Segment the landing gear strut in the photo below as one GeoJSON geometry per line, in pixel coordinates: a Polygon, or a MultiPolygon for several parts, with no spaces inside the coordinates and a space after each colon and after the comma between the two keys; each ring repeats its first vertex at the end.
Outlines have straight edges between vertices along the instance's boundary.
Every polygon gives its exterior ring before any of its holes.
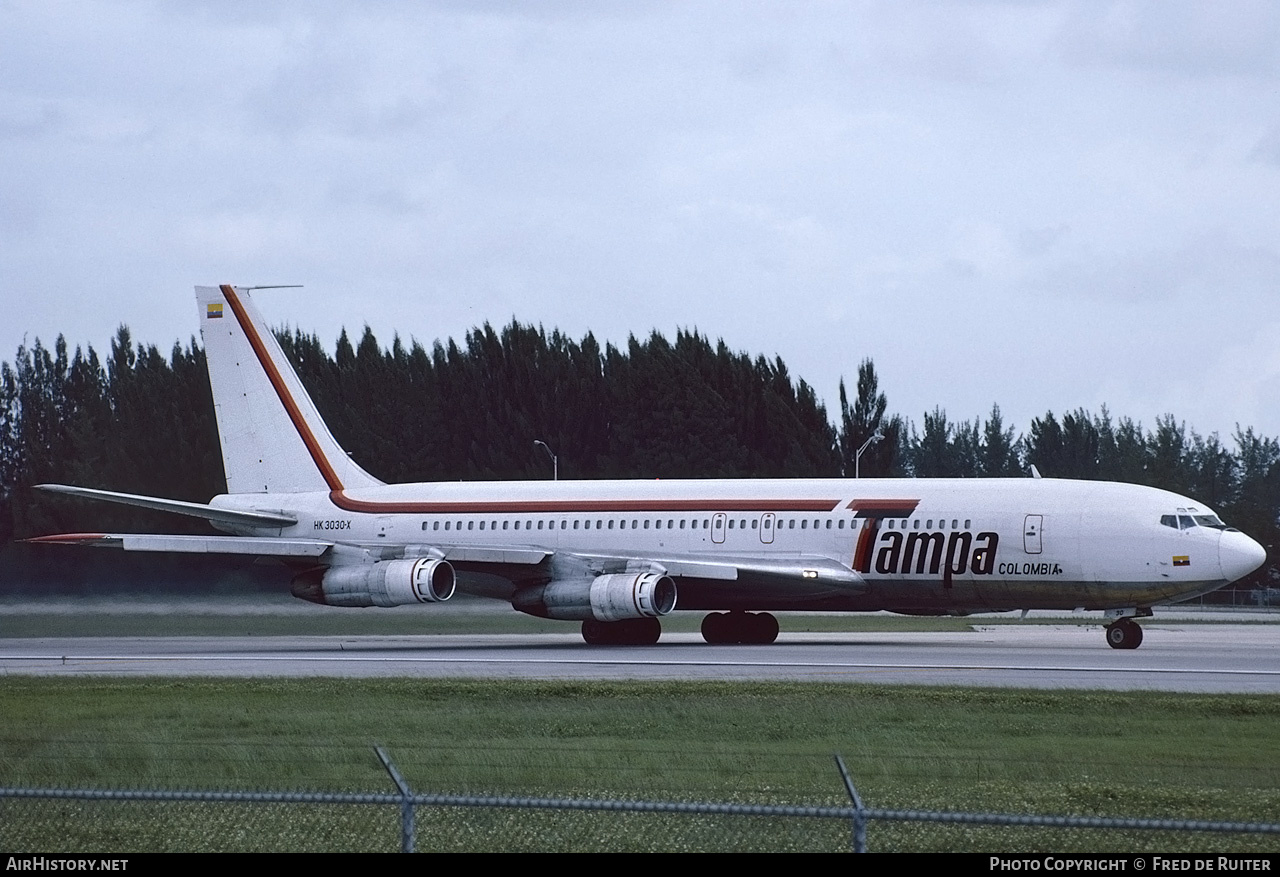
{"type": "Polygon", "coordinates": [[[1124,649],[1129,650],[1138,648],[1143,639],[1143,632],[1140,626],[1128,618],[1121,618],[1106,627],[1105,634],[1108,645],[1114,649],[1124,649]]]}
{"type": "Polygon", "coordinates": [[[610,622],[606,622],[590,619],[583,622],[581,629],[583,640],[590,645],[651,645],[657,643],[661,634],[661,622],[656,618],[641,618],[610,622]]]}
{"type": "Polygon", "coordinates": [[[704,640],[710,644],[769,644],[775,641],[779,631],[779,627],[776,617],[768,613],[729,612],[708,614],[702,622],[701,629],[704,640]]]}

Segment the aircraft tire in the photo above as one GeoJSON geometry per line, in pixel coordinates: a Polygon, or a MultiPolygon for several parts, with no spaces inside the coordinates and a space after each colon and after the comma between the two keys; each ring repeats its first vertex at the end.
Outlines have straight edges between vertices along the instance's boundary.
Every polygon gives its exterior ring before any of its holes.
{"type": "Polygon", "coordinates": [[[604,622],[594,619],[585,620],[582,624],[581,632],[584,640],[588,645],[651,645],[657,643],[661,635],[661,622],[656,618],[640,618],[611,622],[604,622]]]}
{"type": "Polygon", "coordinates": [[[587,645],[606,645],[612,643],[611,632],[605,622],[601,622],[594,619],[588,619],[583,622],[581,628],[582,637],[587,645]]]}
{"type": "Polygon", "coordinates": [[[753,637],[750,642],[757,644],[771,644],[775,642],[779,632],[779,625],[776,617],[769,613],[759,613],[751,616],[752,621],[751,625],[753,637]]]}
{"type": "Polygon", "coordinates": [[[729,615],[725,613],[710,613],[704,617],[701,626],[701,632],[705,642],[709,644],[723,644],[731,642],[730,635],[729,615]]]}
{"type": "Polygon", "coordinates": [[[1108,645],[1114,649],[1129,650],[1138,648],[1143,639],[1143,632],[1141,626],[1126,618],[1117,621],[1107,627],[1105,632],[1108,645]]]}
{"type": "Polygon", "coordinates": [[[711,613],[704,617],[701,628],[704,640],[710,644],[770,644],[776,640],[779,628],[776,617],[769,613],[748,613],[735,611],[727,613],[711,613]]]}
{"type": "Polygon", "coordinates": [[[628,644],[641,645],[653,645],[659,641],[661,634],[661,624],[658,618],[642,618],[623,623],[628,624],[631,630],[632,637],[628,644]]]}

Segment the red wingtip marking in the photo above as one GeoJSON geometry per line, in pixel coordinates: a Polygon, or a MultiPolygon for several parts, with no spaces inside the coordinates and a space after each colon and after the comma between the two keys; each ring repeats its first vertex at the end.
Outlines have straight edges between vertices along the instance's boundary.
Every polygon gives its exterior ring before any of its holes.
{"type": "Polygon", "coordinates": [[[56,534],[29,538],[21,541],[28,543],[73,543],[93,541],[98,541],[107,538],[107,534],[97,533],[73,533],[71,534],[56,534]]]}

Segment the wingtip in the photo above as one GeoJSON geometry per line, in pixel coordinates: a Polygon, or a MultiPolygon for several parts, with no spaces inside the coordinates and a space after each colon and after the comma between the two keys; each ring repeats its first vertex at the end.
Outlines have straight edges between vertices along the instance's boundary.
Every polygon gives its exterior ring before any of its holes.
{"type": "Polygon", "coordinates": [[[56,534],[27,538],[19,541],[35,544],[82,544],[102,541],[108,538],[107,534],[99,533],[70,533],[66,534],[56,534]]]}

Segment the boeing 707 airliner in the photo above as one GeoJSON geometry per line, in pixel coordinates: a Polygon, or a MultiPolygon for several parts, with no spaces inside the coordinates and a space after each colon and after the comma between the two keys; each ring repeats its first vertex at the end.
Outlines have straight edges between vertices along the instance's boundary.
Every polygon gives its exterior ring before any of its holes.
{"type": "Polygon", "coordinates": [[[80,533],[38,537],[37,542],[110,546],[126,550],[253,555],[280,559],[294,569],[293,595],[333,607],[389,606],[446,601],[458,590],[510,602],[512,608],[535,616],[579,622],[587,644],[650,644],[660,639],[662,618],[677,608],[707,612],[700,629],[707,643],[770,643],[779,633],[773,610],[888,611],[915,616],[1038,609],[1101,610],[1112,648],[1135,649],[1143,638],[1135,619],[1152,615],[1152,607],[1189,599],[1241,578],[1265,562],[1265,549],[1197,501],[1163,490],[1121,483],[1051,479],[882,479],[575,481],[385,484],[358,467],[334,439],[245,288],[195,288],[228,489],[205,504],[63,485],[41,485],[44,490],[196,516],[227,536],[80,533]]]}

